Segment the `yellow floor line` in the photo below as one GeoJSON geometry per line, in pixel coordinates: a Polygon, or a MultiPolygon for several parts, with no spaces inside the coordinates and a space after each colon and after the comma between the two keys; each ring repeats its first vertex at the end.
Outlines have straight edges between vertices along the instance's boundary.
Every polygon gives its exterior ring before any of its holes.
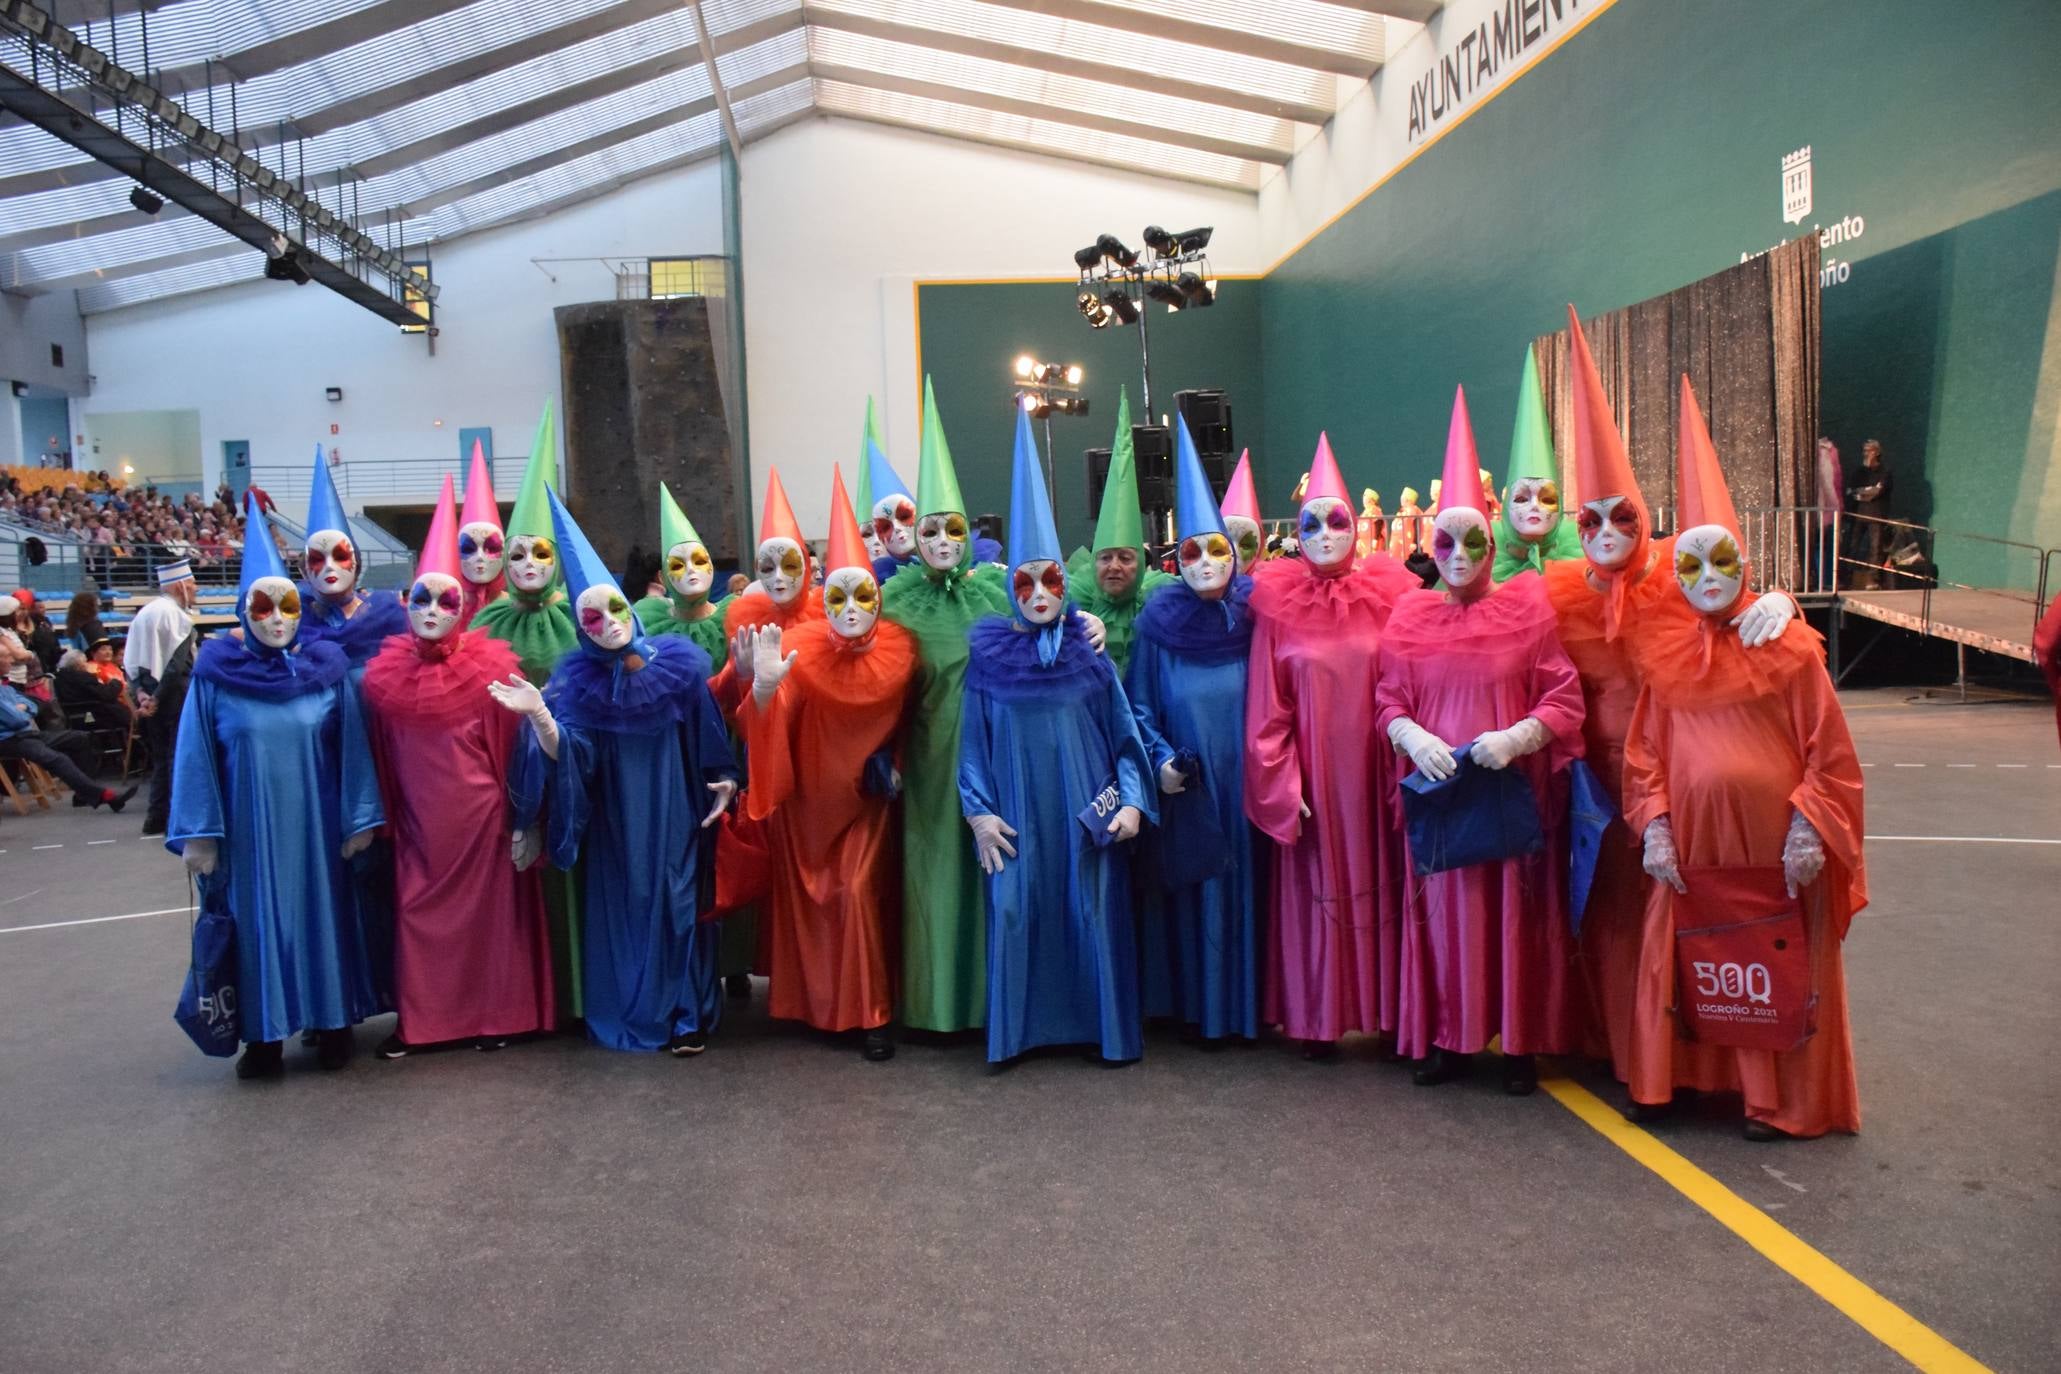
{"type": "Polygon", "coordinates": [[[1559,1103],[1618,1148],[1659,1177],[1772,1262],[1920,1370],[1969,1374],[1990,1374],[1985,1367],[1776,1222],[1765,1213],[1574,1081],[1547,1077],[1540,1084],[1559,1103]]]}

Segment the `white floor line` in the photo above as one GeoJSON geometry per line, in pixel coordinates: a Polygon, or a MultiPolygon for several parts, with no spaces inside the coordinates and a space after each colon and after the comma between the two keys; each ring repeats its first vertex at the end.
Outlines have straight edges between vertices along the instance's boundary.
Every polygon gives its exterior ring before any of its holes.
{"type": "Polygon", "coordinates": [[[1870,834],[1863,837],[1870,842],[1891,841],[2041,845],[2061,845],[2061,839],[1968,836],[1940,836],[1870,834]]]}
{"type": "Polygon", "coordinates": [[[36,845],[31,847],[33,851],[40,851],[60,849],[65,846],[61,843],[56,844],[36,845]]]}
{"type": "Polygon", "coordinates": [[[1898,769],[1915,768],[1925,768],[1927,765],[1923,763],[1896,763],[1891,766],[1898,769]]]}
{"type": "Polygon", "coordinates": [[[1979,766],[1973,763],[1951,763],[1944,765],[1949,768],[1972,769],[1979,766]]]}
{"type": "Polygon", "coordinates": [[[1999,763],[1995,765],[1999,768],[2022,769],[2030,766],[2025,763],[1999,763]]]}
{"type": "Polygon", "coordinates": [[[110,916],[16,927],[0,927],[0,934],[24,932],[130,920],[167,914],[186,913],[190,908],[180,907],[110,916]]]}
{"type": "Polygon", "coordinates": [[[111,845],[118,842],[112,839],[103,839],[87,842],[88,846],[107,845],[111,845]]]}

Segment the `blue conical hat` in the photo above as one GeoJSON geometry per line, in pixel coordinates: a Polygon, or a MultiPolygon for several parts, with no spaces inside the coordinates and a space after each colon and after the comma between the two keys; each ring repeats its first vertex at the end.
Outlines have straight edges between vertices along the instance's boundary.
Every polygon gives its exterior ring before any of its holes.
{"type": "Polygon", "coordinates": [[[1176,534],[1182,540],[1210,533],[1228,536],[1214,493],[1205,473],[1184,417],[1176,416],[1177,482],[1176,534]]]}
{"type": "Polygon", "coordinates": [[[867,468],[867,490],[862,493],[867,502],[865,509],[869,514],[875,504],[890,496],[899,496],[912,502],[914,498],[904,481],[892,467],[882,449],[872,436],[868,434],[865,445],[867,468]]]}
{"type": "Polygon", "coordinates": [[[305,527],[306,532],[310,535],[319,530],[335,530],[349,535],[351,530],[343,505],[336,490],[322,447],[318,443],[315,452],[310,501],[305,527]]]}
{"type": "Polygon", "coordinates": [[[576,603],[586,590],[595,585],[617,586],[616,580],[554,490],[546,488],[559,559],[568,599],[576,603]]]}
{"type": "Polygon", "coordinates": [[[255,649],[257,642],[252,633],[247,613],[248,595],[253,584],[262,578],[275,577],[292,581],[273,538],[272,529],[254,494],[246,493],[244,545],[241,562],[236,613],[243,626],[246,646],[255,649]]]}
{"type": "Polygon", "coordinates": [[[1009,518],[1008,546],[1013,566],[1048,560],[1064,565],[1064,559],[1027,413],[1019,407],[1014,450],[1009,518]]]}

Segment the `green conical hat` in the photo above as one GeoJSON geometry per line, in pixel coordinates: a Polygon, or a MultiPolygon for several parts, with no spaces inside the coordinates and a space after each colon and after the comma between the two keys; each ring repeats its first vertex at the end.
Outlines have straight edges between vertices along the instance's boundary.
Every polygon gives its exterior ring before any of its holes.
{"type": "Polygon", "coordinates": [[[1539,566],[1540,560],[1555,560],[1580,556],[1579,539],[1572,513],[1572,496],[1562,478],[1539,383],[1534,348],[1526,345],[1509,462],[1503,488],[1505,506],[1495,529],[1498,568],[1508,565],[1513,572],[1525,566],[1539,566]],[[1553,480],[1560,488],[1562,519],[1543,542],[1535,546],[1523,543],[1509,521],[1507,502],[1511,485],[1524,478],[1553,480]]]}
{"type": "Polygon", "coordinates": [[[952,512],[967,514],[966,507],[938,412],[931,380],[927,375],[925,380],[917,507],[919,516],[952,512]]]}
{"type": "Polygon", "coordinates": [[[853,498],[855,511],[864,519],[870,520],[870,514],[876,498],[872,490],[872,466],[869,448],[877,448],[884,453],[885,446],[878,423],[873,396],[868,395],[860,449],[855,468],[857,476],[855,493],[853,498]]]}
{"type": "Polygon", "coordinates": [[[662,555],[682,543],[703,543],[697,531],[667,486],[660,482],[660,551],[662,555]]]}
{"type": "Polygon", "coordinates": [[[518,496],[506,532],[510,536],[523,535],[556,538],[546,493],[548,488],[555,486],[556,452],[552,402],[547,398],[538,424],[518,496]]]}
{"type": "Polygon", "coordinates": [[[1144,540],[1134,446],[1127,388],[1121,388],[1110,464],[1090,551],[1118,548],[1143,548],[1144,540]]]}

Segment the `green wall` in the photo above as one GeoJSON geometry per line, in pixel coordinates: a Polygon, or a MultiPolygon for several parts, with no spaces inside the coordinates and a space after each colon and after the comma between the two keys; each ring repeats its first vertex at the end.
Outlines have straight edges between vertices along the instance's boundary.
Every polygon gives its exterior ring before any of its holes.
{"type": "MultiPolygon", "coordinates": [[[[1564,324],[1568,300],[1586,316],[1664,293],[1799,232],[1780,218],[1781,158],[1808,143],[1813,151],[1815,223],[1862,217],[1862,236],[1824,251],[1850,271],[1825,291],[1822,424],[1852,464],[1865,437],[1881,437],[1899,474],[1899,514],[1948,526],[2061,545],[2061,479],[2051,475],[2061,380],[2053,297],[2061,214],[2061,5],[2049,0],[1942,5],[1935,0],[1622,0],[1277,268],[1262,285],[1266,412],[1263,498],[1270,502],[1306,463],[1319,427],[1327,428],[1350,481],[1391,492],[1407,480],[1422,488],[1439,467],[1454,383],[1465,383],[1485,465],[1501,472],[1524,341],[1564,324]]],[[[1991,582],[2030,568],[1961,544],[1947,575],[1991,582]]]]}
{"type": "MultiPolygon", "coordinates": [[[[1023,352],[1048,362],[1082,363],[1090,409],[1087,417],[1052,416],[1053,442],[1058,451],[1056,520],[1067,548],[1086,542],[1092,533],[1083,452],[1112,444],[1120,382],[1129,388],[1135,421],[1143,424],[1138,328],[1090,329],[1078,313],[1071,282],[921,285],[918,300],[922,368],[931,375],[966,499],[976,514],[987,510],[1006,516],[1014,422],[1012,361],[1023,352]]],[[[1265,424],[1260,391],[1260,283],[1234,280],[1224,283],[1216,305],[1172,315],[1157,307],[1148,320],[1155,408],[1170,415],[1176,390],[1219,386],[1230,394],[1237,442],[1256,446],[1265,424]]],[[[894,455],[905,479],[915,482],[915,453],[894,455]]],[[[1033,424],[1042,449],[1042,428],[1033,424]]]]}

